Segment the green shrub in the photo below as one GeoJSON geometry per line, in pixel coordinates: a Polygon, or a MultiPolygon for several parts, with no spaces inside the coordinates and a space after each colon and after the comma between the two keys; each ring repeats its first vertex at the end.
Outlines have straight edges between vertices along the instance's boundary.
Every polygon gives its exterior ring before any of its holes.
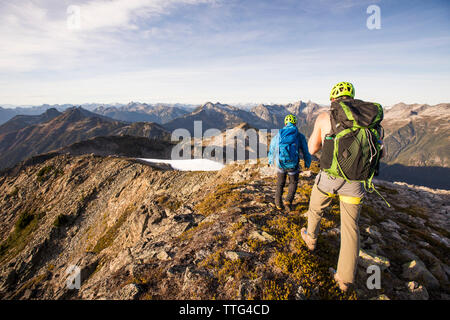
{"type": "Polygon", "coordinates": [[[0,245],[0,262],[4,260],[7,254],[11,257],[14,256],[25,248],[26,244],[29,243],[29,239],[33,232],[37,229],[39,221],[46,213],[37,213],[33,210],[31,211],[24,211],[20,216],[15,225],[14,231],[9,235],[7,239],[3,241],[0,245]]]}
{"type": "Polygon", "coordinates": [[[41,168],[37,174],[38,177],[44,176],[51,172],[53,170],[53,166],[46,166],[42,168],[41,168]]]}
{"type": "Polygon", "coordinates": [[[15,225],[16,229],[17,230],[19,231],[25,229],[35,217],[35,215],[34,214],[29,212],[30,211],[24,211],[20,216],[18,220],[15,225]]]}
{"type": "Polygon", "coordinates": [[[59,176],[64,174],[63,170],[59,169],[55,169],[54,172],[53,176],[56,178],[59,176]]]}
{"type": "Polygon", "coordinates": [[[69,218],[68,216],[64,214],[61,214],[57,216],[53,223],[54,226],[58,228],[65,225],[69,222],[69,218]]]}
{"type": "Polygon", "coordinates": [[[170,198],[166,195],[160,195],[156,200],[157,203],[164,208],[167,208],[171,210],[171,211],[175,211],[180,207],[182,203],[176,199],[170,198]]]}
{"type": "Polygon", "coordinates": [[[18,195],[19,190],[16,186],[9,194],[9,196],[14,197],[18,195]]]}
{"type": "Polygon", "coordinates": [[[0,246],[0,256],[4,256],[2,255],[7,251],[8,247],[8,245],[6,241],[5,241],[1,243],[0,246]]]}
{"type": "Polygon", "coordinates": [[[39,182],[43,182],[47,180],[49,177],[49,173],[54,170],[54,167],[52,166],[45,166],[38,171],[37,175],[37,179],[39,182]]]}
{"type": "Polygon", "coordinates": [[[112,227],[108,229],[104,235],[98,240],[92,251],[98,254],[99,253],[103,250],[108,247],[113,243],[117,236],[123,223],[126,221],[129,216],[135,209],[133,206],[129,206],[125,211],[119,218],[112,227]]]}

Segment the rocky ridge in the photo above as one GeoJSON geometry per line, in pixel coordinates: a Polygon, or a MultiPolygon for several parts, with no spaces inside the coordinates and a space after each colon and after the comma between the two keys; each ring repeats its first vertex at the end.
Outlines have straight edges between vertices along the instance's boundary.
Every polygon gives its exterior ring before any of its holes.
{"type": "Polygon", "coordinates": [[[383,299],[449,299],[449,192],[429,190],[378,181],[380,191],[393,206],[389,209],[378,196],[369,194],[360,216],[361,244],[360,262],[355,289],[344,295],[335,286],[328,269],[336,265],[339,245],[339,223],[338,200],[334,199],[322,222],[317,252],[309,253],[300,238],[300,230],[305,224],[310,191],[318,169],[315,163],[311,172],[304,172],[294,201],[296,208],[294,214],[280,213],[272,205],[275,185],[273,171],[262,161],[257,164],[233,163],[218,172],[182,172],[153,167],[128,159],[114,157],[54,155],[3,172],[0,177],[0,188],[4,191],[0,200],[0,298],[7,299],[383,299]],[[377,264],[382,270],[381,289],[369,290],[366,285],[368,265],[377,264]],[[72,291],[67,288],[67,270],[73,264],[81,269],[81,289],[72,291]]]}

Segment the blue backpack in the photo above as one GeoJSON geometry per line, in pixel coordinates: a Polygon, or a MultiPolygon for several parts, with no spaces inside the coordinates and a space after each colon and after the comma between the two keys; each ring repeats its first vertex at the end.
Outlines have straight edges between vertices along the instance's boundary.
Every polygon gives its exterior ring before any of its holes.
{"type": "Polygon", "coordinates": [[[292,125],[285,127],[279,131],[279,164],[282,169],[293,169],[298,167],[299,163],[299,147],[298,143],[299,143],[298,131],[297,127],[292,125]]]}

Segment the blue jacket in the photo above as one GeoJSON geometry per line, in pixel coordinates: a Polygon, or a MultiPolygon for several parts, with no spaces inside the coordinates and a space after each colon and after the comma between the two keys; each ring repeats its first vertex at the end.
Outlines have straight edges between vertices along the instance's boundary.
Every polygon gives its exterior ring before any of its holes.
{"type": "MultiPolygon", "coordinates": [[[[269,152],[268,157],[270,166],[274,164],[280,169],[279,158],[279,151],[280,131],[272,138],[269,152]]],[[[309,168],[311,163],[311,156],[309,152],[305,136],[298,131],[297,140],[297,144],[299,147],[299,154],[302,153],[306,168],[309,168]]],[[[289,126],[296,126],[289,122],[282,130],[289,126]]]]}

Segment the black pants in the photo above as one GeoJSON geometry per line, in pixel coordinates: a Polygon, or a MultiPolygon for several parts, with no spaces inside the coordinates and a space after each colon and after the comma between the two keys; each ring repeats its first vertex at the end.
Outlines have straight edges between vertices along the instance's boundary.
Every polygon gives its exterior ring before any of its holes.
{"type": "MultiPolygon", "coordinates": [[[[281,206],[283,190],[286,182],[286,177],[288,174],[288,172],[278,172],[277,175],[277,188],[275,198],[275,203],[277,206],[281,206]]],[[[294,174],[289,174],[289,179],[288,194],[285,201],[291,204],[295,196],[295,193],[297,188],[299,177],[299,173],[298,171],[294,174]]]]}

